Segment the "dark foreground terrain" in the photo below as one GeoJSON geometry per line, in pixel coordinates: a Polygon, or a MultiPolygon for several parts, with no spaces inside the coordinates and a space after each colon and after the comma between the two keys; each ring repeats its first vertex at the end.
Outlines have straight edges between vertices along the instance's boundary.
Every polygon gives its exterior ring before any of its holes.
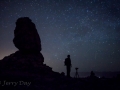
{"type": "Polygon", "coordinates": [[[19,76],[18,74],[14,74],[11,72],[12,73],[11,75],[6,73],[4,76],[4,74],[0,75],[0,90],[120,90],[120,78],[116,77],[117,78],[108,78],[110,79],[101,78],[101,79],[89,77],[90,78],[77,78],[79,79],[72,78],[68,78],[57,73],[54,73],[54,75],[44,75],[40,76],[36,74],[19,73],[19,76]]]}

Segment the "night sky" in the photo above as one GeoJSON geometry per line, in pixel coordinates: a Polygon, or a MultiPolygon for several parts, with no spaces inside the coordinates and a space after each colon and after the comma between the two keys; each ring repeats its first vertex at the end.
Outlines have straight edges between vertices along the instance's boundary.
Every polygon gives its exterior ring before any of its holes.
{"type": "Polygon", "coordinates": [[[72,72],[75,71],[75,67],[78,67],[80,72],[85,72],[93,70],[94,71],[119,71],[120,69],[120,0],[0,0],[0,59],[1,59],[17,51],[17,49],[14,45],[12,41],[14,36],[15,23],[16,21],[19,17],[29,17],[35,24],[41,39],[42,49],[42,53],[44,57],[45,58],[44,63],[53,68],[53,70],[59,72],[66,71],[66,67],[64,65],[64,61],[68,54],[72,55],[71,56],[72,68],[72,72]]]}

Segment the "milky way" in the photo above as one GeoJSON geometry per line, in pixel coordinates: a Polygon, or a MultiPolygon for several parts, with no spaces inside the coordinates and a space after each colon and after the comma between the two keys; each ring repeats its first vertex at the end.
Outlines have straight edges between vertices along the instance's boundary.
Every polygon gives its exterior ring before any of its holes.
{"type": "Polygon", "coordinates": [[[30,17],[35,24],[41,39],[42,45],[42,52],[45,59],[44,63],[48,65],[53,68],[54,71],[60,72],[65,71],[64,61],[68,54],[72,55],[71,56],[72,64],[72,71],[74,71],[75,67],[79,67],[79,71],[92,71],[90,70],[99,71],[119,71],[120,69],[120,1],[118,0],[0,0],[0,59],[13,53],[17,50],[13,44],[12,39],[13,41],[15,25],[16,20],[20,17],[30,17]]]}

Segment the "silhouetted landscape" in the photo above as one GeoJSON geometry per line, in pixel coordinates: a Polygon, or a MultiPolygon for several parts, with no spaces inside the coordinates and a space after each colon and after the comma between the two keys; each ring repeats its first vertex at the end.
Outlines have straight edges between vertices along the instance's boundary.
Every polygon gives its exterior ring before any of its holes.
{"type": "MultiPolygon", "coordinates": [[[[102,78],[103,76],[107,78],[111,78],[115,77],[120,74],[120,72],[104,72],[106,71],[102,72],[97,72],[96,70],[95,74],[97,77],[102,78]]],[[[80,77],[83,77],[84,78],[89,76],[90,74],[90,72],[78,72],[80,77]]],[[[71,76],[74,77],[75,76],[75,72],[71,72],[71,76]]]]}
{"type": "Polygon", "coordinates": [[[20,17],[22,18],[18,18],[16,22],[16,26],[14,32],[14,37],[13,42],[16,48],[18,48],[18,51],[10,55],[5,57],[1,60],[0,61],[0,89],[3,90],[48,90],[120,90],[120,76],[119,72],[118,75],[114,77],[110,78],[106,77],[98,77],[94,71],[90,71],[89,74],[89,76],[83,78],[77,70],[79,69],[76,66],[76,76],[79,74],[79,77],[73,77],[72,76],[70,71],[71,64],[70,59],[70,55],[68,55],[68,61],[65,62],[66,67],[67,71],[67,75],[66,76],[64,72],[60,73],[53,71],[52,68],[44,64],[44,55],[42,55],[41,50],[42,50],[41,45],[41,41],[35,25],[31,20],[29,17],[20,17]]]}

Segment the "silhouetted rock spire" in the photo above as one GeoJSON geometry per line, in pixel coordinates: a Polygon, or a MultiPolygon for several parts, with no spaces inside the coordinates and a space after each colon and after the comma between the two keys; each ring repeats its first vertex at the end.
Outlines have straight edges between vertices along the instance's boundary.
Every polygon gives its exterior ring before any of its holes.
{"type": "Polygon", "coordinates": [[[0,61],[0,69],[5,72],[6,70],[6,72],[12,70],[21,71],[25,71],[30,72],[28,71],[32,72],[31,71],[39,70],[41,72],[45,70],[43,69],[49,70],[47,71],[51,70],[52,72],[52,68],[49,67],[43,64],[44,60],[44,58],[41,52],[40,53],[41,49],[41,41],[38,33],[34,23],[27,17],[20,17],[22,18],[18,18],[16,22],[16,26],[14,32],[14,37],[13,42],[14,44],[19,50],[12,54],[6,57],[1,60],[0,61]]]}
{"type": "Polygon", "coordinates": [[[14,31],[14,37],[13,42],[16,47],[21,51],[26,52],[33,52],[33,53],[41,51],[41,41],[36,28],[34,23],[27,17],[22,17],[18,19],[17,19],[16,23],[16,27],[14,31]]]}

